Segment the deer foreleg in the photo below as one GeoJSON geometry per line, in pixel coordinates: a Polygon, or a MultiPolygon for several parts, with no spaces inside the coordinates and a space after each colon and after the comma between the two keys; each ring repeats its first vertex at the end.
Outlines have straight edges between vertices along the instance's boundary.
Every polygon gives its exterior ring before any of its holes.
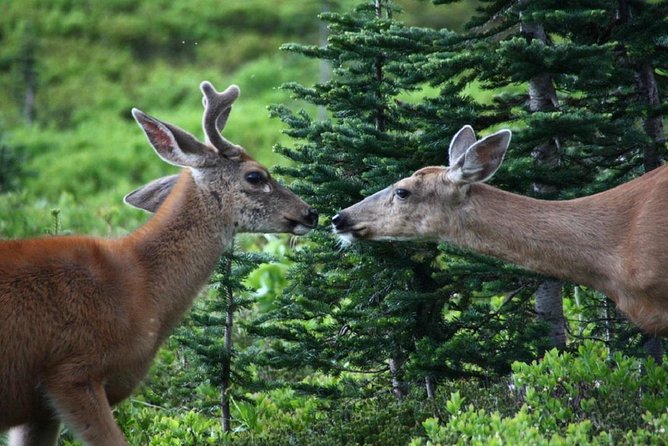
{"type": "Polygon", "coordinates": [[[9,446],[55,446],[60,428],[60,421],[53,419],[47,419],[23,424],[10,429],[9,434],[9,446]]]}
{"type": "Polygon", "coordinates": [[[47,392],[54,408],[64,423],[74,432],[76,436],[90,446],[123,446],[127,444],[122,432],[115,421],[102,383],[89,379],[70,381],[60,381],[47,387],[47,392]]]}

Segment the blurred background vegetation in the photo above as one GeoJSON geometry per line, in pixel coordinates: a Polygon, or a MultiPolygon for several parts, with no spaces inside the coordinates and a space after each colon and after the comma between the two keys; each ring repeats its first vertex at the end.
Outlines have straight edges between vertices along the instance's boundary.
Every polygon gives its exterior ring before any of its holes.
{"type": "MultiPolygon", "coordinates": [[[[223,258],[208,290],[161,352],[144,387],[115,413],[131,444],[395,445],[405,444],[651,444],[661,438],[668,424],[667,369],[641,357],[640,335],[622,322],[612,328],[596,319],[612,311],[602,295],[570,285],[560,293],[571,330],[565,354],[544,353],[555,342],[546,335],[549,327],[533,313],[534,295],[542,279],[522,271],[446,247],[359,247],[342,254],[328,231],[328,214],[422,165],[442,162],[450,136],[465,122],[489,130],[504,124],[519,130],[512,159],[498,175],[498,184],[509,190],[540,195],[531,185],[550,183],[546,198],[568,198],[606,188],[642,173],[642,141],[648,140],[637,120],[648,112],[626,101],[633,86],[619,87],[610,101],[602,84],[632,80],[630,69],[616,71],[608,56],[620,40],[602,25],[623,1],[573,2],[574,14],[544,12],[564,5],[543,0],[524,13],[543,22],[560,51],[543,53],[517,37],[520,25],[513,9],[529,2],[497,1],[209,0],[174,1],[124,0],[3,0],[0,18],[0,238],[20,238],[58,232],[122,236],[147,221],[148,215],[123,205],[121,197],[137,187],[174,169],[157,159],[129,113],[134,106],[200,136],[201,98],[197,85],[206,78],[220,89],[235,82],[242,90],[225,131],[228,139],[240,144],[321,209],[323,229],[299,241],[283,236],[240,236],[235,256],[223,258]],[[352,101],[354,83],[381,96],[389,113],[387,135],[380,147],[372,142],[378,133],[354,120],[378,105],[352,101]],[[527,87],[541,63],[550,67],[562,110],[529,110],[527,87]],[[536,162],[531,151],[548,135],[557,135],[565,146],[559,170],[536,162]],[[385,86],[354,77],[378,61],[379,54],[390,55],[385,86]],[[368,51],[346,54],[346,40],[365,36],[364,32],[384,33],[385,40],[367,40],[368,51]],[[231,351],[223,343],[223,318],[232,307],[238,322],[231,351]],[[352,166],[344,176],[331,169],[348,140],[356,143],[347,155],[352,166]],[[233,361],[232,389],[222,389],[224,361],[233,361]],[[570,30],[582,22],[591,25],[592,43],[570,30]],[[355,326],[366,338],[344,345],[343,336],[355,326]],[[313,48],[328,44],[334,71],[313,48]],[[372,5],[383,7],[383,20],[375,22],[367,16],[372,5]],[[231,430],[225,433],[221,423],[226,402],[231,413],[231,430]],[[339,335],[343,342],[328,350],[325,340],[339,335]],[[386,356],[397,345],[402,357],[386,356]],[[340,139],[331,137],[334,128],[345,132],[340,139]],[[279,51],[288,41],[303,44],[279,51]],[[623,141],[626,152],[609,148],[623,141]],[[489,59],[479,53],[483,40],[489,59]],[[628,104],[624,112],[609,105],[628,104]],[[585,296],[594,309],[580,305],[585,296]]],[[[632,28],[630,52],[665,55],[668,38],[665,19],[632,28]],[[639,30],[652,28],[658,37],[650,42],[639,30]]],[[[666,87],[667,63],[655,68],[662,87],[666,87]]],[[[665,98],[652,112],[665,114],[665,98]]],[[[659,1],[631,3],[659,5],[659,1]]]]}
{"type": "MultiPolygon", "coordinates": [[[[316,17],[321,10],[350,7],[353,2],[234,1],[202,0],[183,2],[159,1],[3,1],[0,22],[0,140],[3,148],[0,167],[0,190],[5,191],[20,181],[20,188],[4,196],[0,205],[0,237],[40,235],[49,224],[49,208],[61,208],[62,226],[71,232],[120,235],[136,227],[144,216],[122,205],[122,196],[140,184],[160,175],[169,168],[157,160],[132,120],[129,109],[134,106],[179,125],[198,135],[200,124],[200,99],[197,87],[201,80],[210,79],[219,89],[233,82],[239,85],[244,99],[235,105],[234,124],[229,126],[228,136],[269,166],[287,161],[272,152],[272,146],[283,138],[280,121],[268,119],[267,106],[274,103],[289,103],[289,94],[277,88],[286,81],[315,82],[320,76],[318,63],[277,50],[283,42],[317,43],[323,31],[316,17]]],[[[412,14],[406,15],[412,23],[460,27],[472,12],[466,5],[455,12],[438,9],[429,3],[406,1],[412,14]]]]}

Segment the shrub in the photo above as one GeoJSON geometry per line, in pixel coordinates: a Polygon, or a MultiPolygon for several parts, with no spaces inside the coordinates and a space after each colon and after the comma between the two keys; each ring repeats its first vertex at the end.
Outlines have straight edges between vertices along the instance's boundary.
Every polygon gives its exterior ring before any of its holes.
{"type": "Polygon", "coordinates": [[[578,348],[578,354],[550,352],[540,361],[535,361],[530,364],[515,363],[509,391],[515,394],[523,403],[515,415],[503,416],[498,411],[476,408],[474,404],[465,405],[465,400],[459,392],[453,392],[446,404],[447,416],[442,423],[436,418],[429,418],[423,422],[425,435],[412,441],[410,446],[427,445],[431,446],[457,444],[569,445],[576,444],[610,445],[629,444],[661,444],[665,439],[668,422],[668,394],[665,390],[668,383],[668,371],[650,360],[629,359],[618,353],[611,355],[607,349],[593,342],[587,342],[578,348]]]}
{"type": "Polygon", "coordinates": [[[130,401],[125,403],[118,408],[115,415],[117,420],[128,440],[129,444],[137,445],[158,446],[172,445],[176,446],[185,445],[214,445],[225,444],[229,436],[223,432],[220,419],[206,416],[191,410],[173,410],[167,411],[130,401]]]}

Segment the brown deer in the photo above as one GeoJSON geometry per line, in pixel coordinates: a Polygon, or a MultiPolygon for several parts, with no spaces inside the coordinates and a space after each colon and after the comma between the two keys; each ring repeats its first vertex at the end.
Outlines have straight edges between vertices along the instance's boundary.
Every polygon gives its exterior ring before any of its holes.
{"type": "Polygon", "coordinates": [[[133,109],[133,115],[160,158],[183,168],[180,174],[158,179],[125,196],[126,203],[156,214],[146,224],[124,238],[110,239],[67,236],[0,242],[0,432],[9,428],[10,445],[56,445],[61,420],[87,445],[120,445],[127,444],[112,415],[111,407],[129,396],[145,375],[157,350],[190,306],[236,232],[288,232],[302,236],[317,224],[317,212],[272,178],[265,168],[220,134],[240,89],[234,85],[219,94],[209,82],[201,83],[205,108],[203,123],[207,143],[201,143],[189,133],[133,109]]]}
{"type": "Polygon", "coordinates": [[[662,167],[632,181],[596,195],[565,201],[543,201],[507,192],[484,184],[500,166],[511,138],[510,130],[503,130],[477,141],[472,128],[466,125],[454,136],[449,149],[449,167],[426,167],[342,211],[332,219],[335,232],[348,241],[356,239],[389,240],[429,239],[446,241],[471,250],[517,264],[543,274],[589,286],[607,295],[644,331],[658,335],[668,335],[668,167],[662,167]]]}

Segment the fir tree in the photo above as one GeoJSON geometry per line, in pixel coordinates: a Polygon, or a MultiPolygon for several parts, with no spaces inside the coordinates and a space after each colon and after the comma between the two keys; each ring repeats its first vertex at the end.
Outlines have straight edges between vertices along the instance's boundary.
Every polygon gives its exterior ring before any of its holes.
{"type": "MultiPolygon", "coordinates": [[[[629,34],[618,23],[618,4],[607,1],[574,3],[565,8],[556,1],[531,2],[485,1],[464,35],[438,30],[405,27],[393,18],[392,6],[386,2],[364,3],[350,14],[322,14],[331,32],[326,47],[286,45],[286,49],[331,62],[334,78],[311,87],[287,85],[296,97],[326,110],[326,119],[315,119],[303,110],[296,113],[281,105],[272,109],[288,126],[287,133],[298,141],[295,146],[278,148],[296,163],[281,172],[294,179],[293,186],[327,216],[425,165],[444,164],[450,137],[464,124],[471,124],[483,134],[500,125],[512,127],[516,132],[508,158],[493,181],[503,189],[550,199],[568,199],[605,190],[639,175],[647,165],[647,140],[659,158],[665,155],[665,144],[647,132],[665,108],[665,102],[647,99],[652,81],[633,82],[642,78],[640,67],[665,67],[658,49],[645,59],[631,58],[625,44],[638,48],[651,37],[629,34]],[[473,84],[498,94],[490,101],[476,101],[467,94],[473,84]],[[436,87],[437,95],[424,94],[425,88],[436,87]]],[[[314,370],[345,378],[349,372],[376,379],[402,396],[409,381],[426,383],[430,395],[438,379],[506,372],[512,359],[528,360],[546,348],[540,323],[528,323],[532,296],[542,291],[559,317],[562,296],[595,303],[600,299],[580,299],[588,290],[557,283],[508,265],[442,244],[437,250],[428,245],[399,243],[357,244],[342,251],[328,230],[314,234],[311,245],[297,254],[290,274],[291,284],[273,309],[252,329],[272,340],[259,362],[277,369],[302,369],[302,378],[314,370]]],[[[615,311],[609,304],[595,308],[596,317],[606,314],[606,323],[589,323],[579,333],[627,341],[640,339],[636,329],[607,320],[615,311]]],[[[657,90],[664,81],[659,70],[652,70],[657,90]]],[[[552,345],[564,345],[563,332],[552,338],[552,345]]],[[[657,15],[661,6],[637,7],[657,15]]],[[[564,327],[558,317],[552,328],[564,327]]],[[[302,379],[303,388],[315,389],[302,379]]]]}
{"type": "MultiPolygon", "coordinates": [[[[479,79],[485,88],[506,92],[492,104],[491,116],[516,130],[511,149],[499,178],[504,188],[545,198],[571,198],[611,188],[640,174],[665,156],[665,135],[662,140],[657,124],[662,109],[658,88],[661,80],[656,71],[646,67],[666,66],[660,50],[661,30],[665,36],[666,24],[648,17],[666,17],[665,5],[640,2],[627,3],[606,1],[562,2],[537,0],[533,1],[484,1],[479,14],[471,23],[470,37],[480,43],[479,79]]],[[[591,334],[616,332],[618,340],[639,339],[635,328],[615,324],[610,320],[596,326],[591,334]]],[[[538,310],[547,296],[548,306],[559,311],[560,288],[548,280],[536,297],[538,310]]],[[[597,316],[614,314],[607,303],[597,316]]]]}
{"type": "Polygon", "coordinates": [[[251,307],[253,300],[249,289],[243,284],[246,277],[262,263],[272,261],[271,257],[261,253],[233,251],[222,256],[210,282],[211,294],[199,302],[190,314],[184,328],[179,329],[177,337],[180,344],[194,353],[195,363],[192,368],[200,370],[199,382],[204,382],[221,390],[217,406],[212,406],[220,409],[224,432],[231,432],[231,400],[235,395],[241,397],[243,393],[244,385],[250,382],[250,374],[247,361],[241,360],[237,361],[237,350],[235,342],[239,335],[234,331],[235,319],[240,312],[251,307]]]}
{"type": "MultiPolygon", "coordinates": [[[[290,275],[290,284],[272,312],[259,320],[253,331],[273,339],[270,349],[258,360],[266,366],[317,371],[344,378],[351,373],[381,382],[381,389],[391,388],[398,398],[406,394],[408,381],[426,383],[430,395],[438,378],[506,372],[512,360],[534,357],[536,332],[526,322],[526,305],[505,304],[517,311],[490,311],[490,296],[499,296],[499,287],[489,286],[483,298],[476,294],[488,270],[461,267],[462,256],[443,256],[435,246],[412,243],[365,243],[342,249],[326,227],[311,236],[312,244],[297,254],[290,275]],[[461,283],[477,284],[462,291],[461,283]]],[[[406,27],[393,19],[394,10],[389,2],[364,3],[349,14],[326,13],[320,16],[329,23],[330,35],[326,47],[289,44],[285,48],[305,55],[328,60],[333,66],[333,79],[309,88],[294,83],[287,86],[296,97],[327,109],[330,119],[314,120],[306,111],[294,112],[281,105],[272,109],[288,126],[287,133],[298,141],[294,148],[278,147],[280,151],[295,161],[295,165],[280,172],[295,179],[292,187],[327,216],[428,164],[444,164],[449,140],[462,124],[479,121],[479,107],[462,93],[467,73],[456,63],[441,63],[442,76],[450,79],[439,100],[427,101],[414,100],[412,92],[423,90],[426,80],[416,67],[433,59],[434,53],[455,55],[467,45],[466,40],[451,32],[406,27]]],[[[353,387],[361,387],[359,379],[352,382],[353,387]]],[[[526,293],[522,286],[514,294],[526,293]]]]}

